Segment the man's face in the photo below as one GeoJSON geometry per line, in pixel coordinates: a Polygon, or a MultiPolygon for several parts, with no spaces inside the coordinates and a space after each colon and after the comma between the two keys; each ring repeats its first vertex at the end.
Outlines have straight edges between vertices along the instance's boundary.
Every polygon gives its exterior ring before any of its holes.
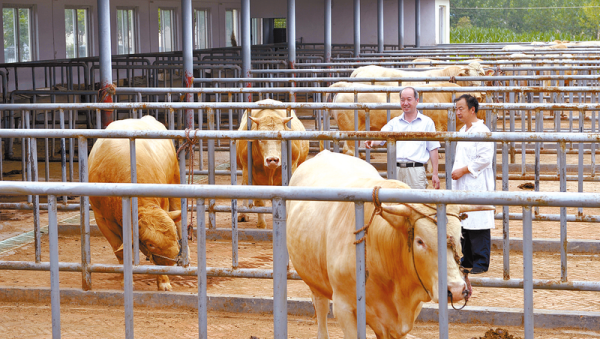
{"type": "Polygon", "coordinates": [[[465,118],[468,118],[475,114],[475,107],[469,109],[467,103],[465,99],[460,99],[460,100],[456,102],[456,115],[463,123],[465,122],[465,118]]]}
{"type": "Polygon", "coordinates": [[[416,113],[416,107],[418,103],[418,99],[415,98],[413,90],[409,88],[402,90],[400,97],[401,106],[404,113],[413,114],[411,113],[416,113]]]}

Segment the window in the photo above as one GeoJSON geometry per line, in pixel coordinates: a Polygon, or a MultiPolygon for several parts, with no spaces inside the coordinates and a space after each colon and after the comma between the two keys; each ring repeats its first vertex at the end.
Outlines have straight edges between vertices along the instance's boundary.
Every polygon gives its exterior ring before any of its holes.
{"type": "Polygon", "coordinates": [[[130,9],[117,9],[117,54],[131,54],[135,53],[136,33],[135,9],[128,8],[130,9]]]}
{"type": "Polygon", "coordinates": [[[172,9],[160,9],[159,7],[158,12],[159,40],[159,52],[169,52],[174,50],[174,30],[175,26],[174,21],[174,14],[172,9]]]}
{"type": "Polygon", "coordinates": [[[194,10],[194,24],[195,38],[194,49],[205,49],[210,48],[209,39],[209,14],[208,10],[194,10]]]}
{"type": "Polygon", "coordinates": [[[258,45],[263,44],[263,25],[262,18],[252,18],[251,44],[254,45],[258,45]]]}
{"type": "Polygon", "coordinates": [[[89,48],[89,18],[88,9],[82,8],[67,8],[65,11],[65,23],[66,45],[66,58],[73,58],[86,57],[90,55],[89,48]]]}
{"type": "Polygon", "coordinates": [[[239,34],[238,30],[239,26],[239,11],[236,9],[226,10],[225,17],[225,27],[226,25],[225,33],[226,47],[238,46],[238,38],[239,34]]]}
{"type": "Polygon", "coordinates": [[[33,15],[33,9],[30,7],[18,7],[7,8],[3,8],[3,26],[4,48],[5,63],[16,62],[23,62],[32,61],[34,56],[33,15]]]}

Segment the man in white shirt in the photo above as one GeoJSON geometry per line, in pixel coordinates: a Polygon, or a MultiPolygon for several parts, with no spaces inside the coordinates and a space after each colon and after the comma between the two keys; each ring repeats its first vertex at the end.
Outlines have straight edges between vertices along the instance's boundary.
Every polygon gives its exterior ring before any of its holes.
{"type": "MultiPolygon", "coordinates": [[[[452,187],[456,190],[479,191],[493,191],[495,179],[492,166],[494,154],[494,146],[493,142],[469,141],[461,141],[457,143],[452,174],[452,187]]],[[[462,237],[461,242],[463,255],[461,266],[472,274],[479,274],[488,271],[490,261],[491,241],[491,229],[495,227],[494,210],[487,211],[467,212],[467,218],[461,221],[462,227],[462,237]]],[[[466,94],[456,99],[456,115],[465,124],[459,132],[467,133],[490,132],[489,128],[482,121],[477,118],[478,106],[477,98],[466,94]]]]}
{"type": "MultiPolygon", "coordinates": [[[[440,181],[438,175],[438,149],[441,144],[437,141],[397,141],[396,146],[397,178],[414,189],[427,189],[427,181],[425,165],[431,158],[432,168],[432,184],[435,189],[440,189],[440,181]]],[[[419,94],[413,87],[406,87],[400,93],[400,100],[403,114],[398,117],[391,119],[386,125],[382,127],[381,131],[396,132],[436,132],[435,125],[432,119],[417,111],[416,107],[419,101],[419,94]]],[[[367,148],[377,147],[385,144],[385,141],[376,141],[370,140],[365,143],[367,148]]]]}

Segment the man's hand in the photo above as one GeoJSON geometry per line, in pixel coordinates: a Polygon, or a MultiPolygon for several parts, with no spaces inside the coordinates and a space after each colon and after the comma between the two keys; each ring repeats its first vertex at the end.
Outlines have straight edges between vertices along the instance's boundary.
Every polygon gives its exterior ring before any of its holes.
{"type": "Polygon", "coordinates": [[[465,167],[456,169],[452,172],[451,177],[452,175],[452,179],[457,180],[459,179],[466,174],[469,173],[468,167],[466,165],[465,167]]]}
{"type": "Polygon", "coordinates": [[[435,189],[440,189],[440,180],[437,173],[433,173],[435,174],[432,174],[432,184],[435,189]]]}
{"type": "Polygon", "coordinates": [[[367,140],[369,141],[365,141],[365,145],[367,149],[372,149],[370,148],[378,146],[380,145],[380,141],[379,141],[367,140]]]}

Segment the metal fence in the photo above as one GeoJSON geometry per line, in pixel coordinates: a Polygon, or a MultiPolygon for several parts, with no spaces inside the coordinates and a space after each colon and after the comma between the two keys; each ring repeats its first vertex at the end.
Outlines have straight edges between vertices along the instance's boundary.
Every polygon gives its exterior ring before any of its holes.
{"type": "MultiPolygon", "coordinates": [[[[103,137],[136,139],[134,138],[185,138],[185,131],[171,131],[29,130],[1,130],[0,137],[29,138],[33,140],[46,137],[77,138],[79,145],[79,163],[82,183],[46,183],[0,182],[0,192],[11,195],[48,195],[50,263],[41,262],[40,231],[36,229],[36,261],[0,261],[0,269],[50,270],[51,286],[53,336],[60,337],[60,300],[59,271],[82,272],[83,290],[91,289],[91,273],[124,273],[124,281],[126,338],[133,338],[133,274],[161,274],[198,276],[198,312],[200,337],[206,337],[207,321],[206,276],[218,276],[274,279],[274,296],[275,338],[287,337],[286,279],[299,279],[295,272],[287,270],[287,251],[285,245],[285,200],[346,201],[355,203],[356,217],[356,229],[362,228],[364,217],[363,203],[373,201],[371,188],[357,189],[307,188],[301,187],[256,187],[196,185],[100,184],[87,183],[87,139],[103,137]],[[184,260],[183,267],[137,266],[137,251],[132,252],[131,246],[124,246],[124,265],[92,264],[89,243],[89,196],[121,196],[123,201],[124,243],[138,243],[135,220],[131,218],[131,207],[136,197],[164,197],[196,199],[196,209],[200,217],[206,213],[205,199],[267,199],[273,201],[274,226],[274,270],[206,267],[204,217],[197,218],[198,267],[191,267],[184,260]],[[82,258],[81,263],[66,263],[58,261],[57,210],[57,196],[74,195],[81,196],[82,258]]],[[[598,208],[600,203],[594,193],[486,192],[411,190],[400,193],[392,189],[381,189],[380,200],[384,202],[438,203],[438,242],[445,248],[445,204],[490,204],[507,206],[523,206],[523,235],[524,279],[498,279],[488,278],[472,279],[474,286],[516,288],[524,288],[524,311],[525,339],[533,338],[533,289],[600,291],[600,282],[580,281],[567,281],[567,257],[565,251],[561,251],[561,281],[534,280],[532,272],[532,235],[533,207],[544,206],[598,208]]],[[[397,140],[479,141],[522,142],[600,142],[600,134],[514,133],[481,133],[466,135],[455,133],[312,132],[259,132],[203,131],[198,134],[199,138],[213,142],[218,139],[256,140],[261,139],[284,140],[313,139],[388,140],[388,151],[392,151],[397,140]]],[[[364,266],[364,246],[356,246],[358,338],[364,338],[366,320],[364,266]]],[[[440,338],[448,338],[447,300],[439,298],[440,338]]],[[[446,258],[438,251],[439,291],[447,290],[446,258]]],[[[187,229],[182,227],[182,256],[187,259],[187,229]]],[[[135,142],[130,142],[131,161],[135,167],[135,142]]],[[[506,244],[504,251],[508,251],[510,247],[506,244]]],[[[393,170],[388,176],[394,178],[393,170]]]]}

